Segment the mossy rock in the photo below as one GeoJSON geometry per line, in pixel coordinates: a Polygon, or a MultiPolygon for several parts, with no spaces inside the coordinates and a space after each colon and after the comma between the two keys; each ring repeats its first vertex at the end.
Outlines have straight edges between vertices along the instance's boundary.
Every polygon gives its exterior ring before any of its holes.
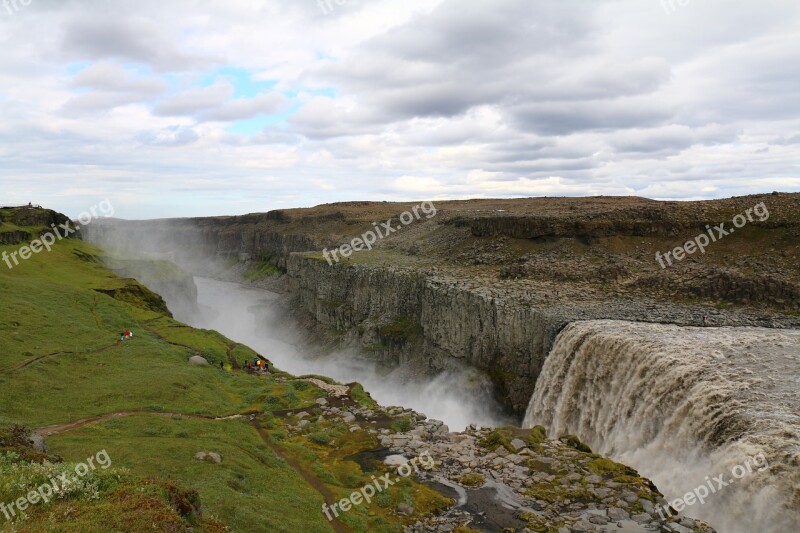
{"type": "Polygon", "coordinates": [[[148,289],[134,280],[129,279],[127,284],[122,287],[111,289],[93,289],[97,292],[108,295],[116,300],[124,302],[141,309],[158,313],[172,318],[172,315],[162,297],[148,289]]]}
{"type": "Polygon", "coordinates": [[[559,441],[568,445],[574,448],[579,451],[587,453],[592,453],[592,450],[586,444],[582,443],[578,437],[574,435],[564,435],[559,437],[559,441]]]}
{"type": "Polygon", "coordinates": [[[466,474],[457,479],[458,483],[465,487],[479,487],[484,485],[486,480],[484,476],[480,474],[473,473],[469,474],[466,474]]]}
{"type": "Polygon", "coordinates": [[[493,430],[483,438],[478,441],[479,446],[494,452],[500,446],[505,448],[510,452],[514,452],[514,449],[510,442],[513,438],[513,434],[510,430],[503,428],[498,428],[493,430]]]}
{"type": "Polygon", "coordinates": [[[404,317],[394,319],[391,323],[382,325],[378,329],[378,334],[383,339],[398,342],[406,342],[422,334],[423,330],[422,326],[418,323],[404,317]]]}
{"type": "Polygon", "coordinates": [[[527,440],[529,445],[537,445],[542,443],[547,440],[547,433],[545,428],[541,425],[537,425],[531,429],[527,440]]]}

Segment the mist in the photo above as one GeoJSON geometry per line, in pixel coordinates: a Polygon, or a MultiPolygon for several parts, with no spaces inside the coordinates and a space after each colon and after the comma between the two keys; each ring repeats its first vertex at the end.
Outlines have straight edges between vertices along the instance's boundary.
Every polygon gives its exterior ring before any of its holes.
{"type": "Polygon", "coordinates": [[[422,369],[405,366],[391,368],[380,364],[355,350],[322,353],[303,338],[303,333],[291,324],[279,302],[279,295],[263,289],[199,277],[194,279],[198,289],[198,312],[189,314],[176,313],[176,318],[192,326],[215,330],[234,340],[250,347],[268,358],[280,369],[296,375],[316,374],[330,377],[342,383],[359,382],[379,404],[386,406],[400,406],[413,409],[435,419],[443,421],[452,431],[460,431],[470,424],[485,426],[496,426],[513,423],[493,396],[491,383],[486,376],[471,368],[453,368],[431,377],[422,369]]]}

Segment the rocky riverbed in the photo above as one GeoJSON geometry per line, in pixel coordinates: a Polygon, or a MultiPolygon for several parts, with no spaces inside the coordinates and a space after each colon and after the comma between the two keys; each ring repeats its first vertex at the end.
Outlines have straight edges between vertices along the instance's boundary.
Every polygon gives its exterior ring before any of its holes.
{"type": "MultiPolygon", "coordinates": [[[[365,471],[383,472],[423,456],[432,459],[433,468],[414,468],[416,481],[426,484],[452,500],[452,505],[441,513],[407,524],[406,532],[430,532],[455,531],[461,528],[490,532],[518,531],[579,532],[714,532],[705,522],[659,510],[666,502],[655,486],[632,469],[593,453],[572,435],[556,440],[547,438],[543,428],[479,428],[473,425],[460,432],[453,432],[442,422],[402,407],[365,407],[351,400],[340,386],[324,385],[329,397],[318,399],[316,408],[286,414],[290,434],[299,435],[311,433],[319,423],[344,423],[351,433],[364,432],[378,439],[380,447],[351,458],[365,471]]],[[[399,515],[414,515],[414,508],[400,504],[396,510],[399,515]]]]}

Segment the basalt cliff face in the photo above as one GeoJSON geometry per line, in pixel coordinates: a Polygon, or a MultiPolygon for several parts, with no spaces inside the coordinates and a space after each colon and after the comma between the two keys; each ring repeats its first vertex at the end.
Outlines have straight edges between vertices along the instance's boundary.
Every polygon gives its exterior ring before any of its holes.
{"type": "Polygon", "coordinates": [[[454,280],[421,274],[413,270],[367,266],[339,266],[332,268],[325,262],[292,254],[287,265],[287,285],[298,315],[312,318],[312,323],[326,330],[340,333],[359,343],[363,349],[378,355],[383,361],[428,372],[445,370],[455,362],[465,363],[485,371],[499,388],[501,398],[516,411],[524,409],[532,390],[530,385],[538,374],[550,345],[560,326],[560,321],[534,308],[508,305],[489,294],[460,287],[454,280]]]}
{"type": "Polygon", "coordinates": [[[436,203],[435,215],[416,217],[413,223],[400,227],[398,216],[415,204],[355,202],[242,216],[136,222],[117,221],[92,224],[84,234],[91,241],[169,258],[197,276],[224,277],[234,264],[270,263],[286,274],[275,286],[285,292],[292,313],[328,341],[344,345],[355,344],[387,362],[434,373],[460,361],[480,369],[492,378],[504,403],[519,416],[524,413],[545,358],[561,328],[575,320],[608,319],[695,325],[727,326],[800,327],[800,294],[796,264],[800,249],[800,195],[774,194],[705,202],[659,202],[638,198],[479,200],[436,203]],[[663,269],[654,258],[655,252],[669,251],[722,222],[731,228],[731,220],[759,203],[764,209],[735,234],[710,244],[707,250],[663,269]],[[320,251],[344,244],[390,218],[399,229],[377,243],[372,250],[357,252],[338,263],[327,261],[320,251]]]}

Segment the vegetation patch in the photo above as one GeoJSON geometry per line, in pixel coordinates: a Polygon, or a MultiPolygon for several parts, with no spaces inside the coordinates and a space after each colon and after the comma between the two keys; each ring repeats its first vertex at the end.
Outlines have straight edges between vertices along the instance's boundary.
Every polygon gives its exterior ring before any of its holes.
{"type": "Polygon", "coordinates": [[[499,447],[503,447],[512,453],[514,449],[510,442],[513,438],[513,434],[511,430],[507,428],[498,428],[493,430],[484,437],[478,441],[479,446],[494,452],[499,447]]]}
{"type": "Polygon", "coordinates": [[[268,278],[282,275],[281,270],[275,266],[271,258],[258,261],[251,261],[247,263],[247,268],[243,275],[244,279],[249,282],[262,280],[268,278]]]}
{"type": "Polygon", "coordinates": [[[458,480],[458,483],[466,487],[478,487],[483,486],[486,480],[484,476],[476,473],[472,473],[461,476],[458,480]]]}
{"type": "Polygon", "coordinates": [[[418,323],[406,317],[398,317],[391,322],[378,327],[378,334],[384,339],[399,342],[406,342],[422,334],[423,330],[422,326],[418,323]]]}
{"type": "Polygon", "coordinates": [[[574,435],[564,435],[559,437],[559,441],[568,445],[576,449],[576,450],[591,454],[592,452],[590,448],[586,444],[582,443],[578,437],[574,435]]]}

